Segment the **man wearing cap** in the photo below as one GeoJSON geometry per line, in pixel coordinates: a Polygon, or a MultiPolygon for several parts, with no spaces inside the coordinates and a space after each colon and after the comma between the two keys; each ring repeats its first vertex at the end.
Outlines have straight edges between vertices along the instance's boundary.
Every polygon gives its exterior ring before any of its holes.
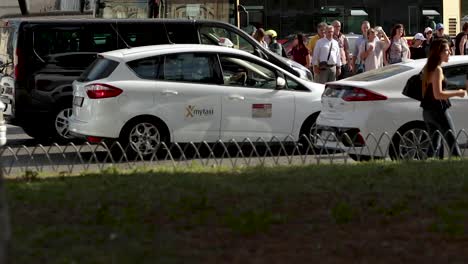
{"type": "Polygon", "coordinates": [[[463,31],[458,34],[457,34],[455,42],[455,55],[466,55],[468,50],[467,36],[468,32],[468,22],[465,22],[463,25],[462,30],[463,31]]]}
{"type": "Polygon", "coordinates": [[[426,39],[422,33],[416,33],[414,37],[413,42],[410,48],[411,59],[417,59],[426,58],[426,54],[425,49],[423,45],[423,43],[426,39]]]}
{"type": "Polygon", "coordinates": [[[426,27],[424,31],[424,37],[427,39],[423,42],[422,46],[424,47],[426,57],[427,57],[429,53],[429,49],[433,39],[433,29],[430,27],[426,27]]]}
{"type": "Polygon", "coordinates": [[[444,26],[442,23],[438,23],[436,26],[436,32],[433,37],[433,40],[439,39],[441,38],[446,39],[449,43],[451,50],[451,54],[454,54],[454,45],[449,35],[445,34],[444,33],[444,26]]]}

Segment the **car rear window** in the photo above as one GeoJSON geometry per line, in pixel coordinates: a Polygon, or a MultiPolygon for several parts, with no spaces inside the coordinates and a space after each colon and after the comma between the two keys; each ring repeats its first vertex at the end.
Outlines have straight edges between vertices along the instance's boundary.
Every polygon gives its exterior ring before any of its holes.
{"type": "Polygon", "coordinates": [[[402,65],[390,65],[385,67],[384,67],[359,74],[356,75],[349,78],[348,79],[348,80],[353,81],[373,81],[382,80],[395,75],[414,69],[414,68],[408,66],[402,65]]]}
{"type": "Polygon", "coordinates": [[[78,81],[83,82],[87,82],[105,78],[109,76],[115,69],[118,65],[119,63],[115,61],[101,57],[96,59],[82,74],[78,79],[78,81]]]}
{"type": "Polygon", "coordinates": [[[110,24],[98,24],[94,25],[87,25],[80,27],[69,25],[60,27],[55,25],[43,26],[33,30],[33,46],[35,53],[44,60],[54,56],[56,54],[88,52],[94,52],[98,53],[117,49],[117,36],[114,32],[110,24]]]}

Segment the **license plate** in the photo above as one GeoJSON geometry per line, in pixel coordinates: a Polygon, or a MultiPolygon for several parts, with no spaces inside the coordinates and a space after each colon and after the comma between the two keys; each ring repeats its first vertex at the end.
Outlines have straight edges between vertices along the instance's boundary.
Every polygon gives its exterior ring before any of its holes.
{"type": "Polygon", "coordinates": [[[81,107],[83,103],[84,99],[84,97],[75,96],[73,102],[74,105],[77,106],[81,107]]]}
{"type": "Polygon", "coordinates": [[[329,141],[327,142],[334,141],[332,142],[336,141],[336,134],[331,131],[322,131],[320,136],[323,141],[329,141]]]}

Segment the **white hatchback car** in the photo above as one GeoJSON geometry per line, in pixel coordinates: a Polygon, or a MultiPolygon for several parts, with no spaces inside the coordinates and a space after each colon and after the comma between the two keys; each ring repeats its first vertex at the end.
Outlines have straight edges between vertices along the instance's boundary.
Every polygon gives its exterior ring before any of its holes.
{"type": "MultiPolygon", "coordinates": [[[[388,66],[375,70],[367,72],[342,80],[328,83],[322,98],[322,111],[317,120],[318,133],[321,134],[316,146],[325,149],[337,149],[346,150],[353,159],[367,160],[373,157],[385,157],[389,156],[393,159],[416,159],[425,158],[426,149],[430,144],[427,137],[425,125],[422,118],[422,110],[419,106],[420,102],[402,95],[402,91],[408,79],[421,72],[426,62],[426,58],[388,66]]],[[[449,62],[442,65],[448,84],[447,90],[465,89],[468,69],[468,56],[451,56],[449,62]]],[[[465,147],[467,140],[466,133],[457,131],[468,128],[468,98],[451,98],[452,107],[450,110],[458,137],[458,141],[461,147],[465,147]]]]}
{"type": "Polygon", "coordinates": [[[73,85],[74,101],[73,114],[70,121],[70,131],[74,134],[83,135],[93,140],[106,139],[116,139],[124,146],[132,146],[128,150],[148,156],[160,142],[210,142],[235,140],[242,141],[248,138],[254,141],[261,137],[267,141],[274,138],[283,139],[292,136],[297,139],[300,134],[309,134],[314,130],[315,122],[321,107],[320,100],[325,86],[301,79],[268,62],[248,53],[230,48],[207,45],[158,45],[119,50],[99,54],[98,58],[73,85]]]}

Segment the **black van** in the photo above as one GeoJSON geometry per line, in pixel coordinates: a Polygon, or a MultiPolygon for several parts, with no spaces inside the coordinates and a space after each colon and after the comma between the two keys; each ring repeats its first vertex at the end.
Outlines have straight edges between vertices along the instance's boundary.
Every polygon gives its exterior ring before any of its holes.
{"type": "Polygon", "coordinates": [[[188,44],[197,43],[219,45],[231,43],[237,48],[257,55],[305,79],[313,79],[310,71],[295,62],[278,56],[263,47],[250,36],[232,25],[216,21],[193,20],[151,19],[87,19],[65,18],[6,18],[0,20],[0,100],[6,104],[7,108],[4,113],[11,124],[21,126],[28,135],[35,138],[52,138],[58,141],[63,141],[72,138],[68,131],[68,118],[72,113],[72,83],[95,58],[97,53],[123,48],[148,45],[177,43],[188,44]]]}

